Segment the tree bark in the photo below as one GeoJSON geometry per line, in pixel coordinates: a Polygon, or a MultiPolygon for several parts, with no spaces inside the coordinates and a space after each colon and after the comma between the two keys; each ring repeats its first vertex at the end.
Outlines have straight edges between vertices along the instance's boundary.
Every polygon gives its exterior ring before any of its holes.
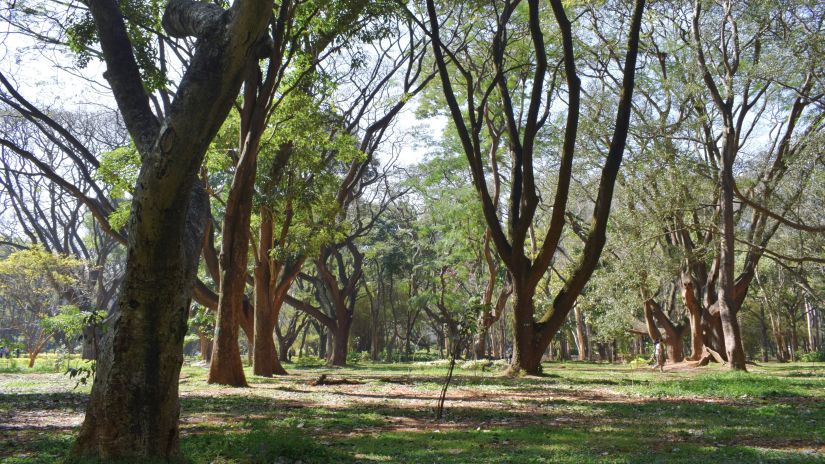
{"type": "Polygon", "coordinates": [[[576,337],[579,361],[583,361],[587,359],[587,342],[585,336],[585,329],[583,316],[578,304],[577,303],[574,307],[576,322],[576,337]]]}
{"type": "Polygon", "coordinates": [[[736,142],[729,132],[726,137],[722,161],[720,165],[720,224],[721,234],[720,267],[718,299],[719,311],[724,337],[725,349],[729,366],[733,370],[746,370],[746,362],[737,315],[734,297],[735,284],[734,280],[735,252],[734,246],[735,232],[734,228],[733,183],[733,161],[735,156],[736,142]]]}
{"type": "Polygon", "coordinates": [[[513,305],[514,317],[514,338],[513,355],[508,372],[512,375],[522,370],[529,375],[539,375],[541,371],[541,357],[547,344],[541,345],[535,332],[533,292],[521,285],[514,284],[514,301],[513,305]]]}
{"type": "MultiPolygon", "coordinates": [[[[180,84],[169,114],[161,124],[152,113],[123,19],[116,2],[112,0],[93,0],[89,4],[107,67],[106,74],[127,127],[142,157],[128,228],[127,266],[111,328],[101,353],[85,419],[72,451],[75,456],[111,460],[123,457],[143,457],[168,459],[179,454],[178,418],[179,414],[178,387],[188,312],[207,215],[207,197],[201,188],[195,188],[196,175],[208,146],[228,113],[241,85],[243,69],[254,56],[253,50],[268,23],[272,8],[272,1],[258,0],[238,2],[209,23],[219,25],[200,35],[197,50],[180,84]]],[[[184,0],[173,0],[170,4],[178,6],[197,3],[184,0]]],[[[193,10],[182,7],[177,9],[179,16],[193,10]]]]}
{"type": "Polygon", "coordinates": [[[333,336],[333,351],[331,359],[331,364],[334,366],[346,366],[348,347],[352,319],[346,317],[345,319],[337,321],[337,326],[333,336]]]}
{"type": "Polygon", "coordinates": [[[201,354],[202,360],[208,363],[211,362],[211,356],[213,345],[213,341],[204,335],[200,334],[199,337],[199,347],[201,354]]]}

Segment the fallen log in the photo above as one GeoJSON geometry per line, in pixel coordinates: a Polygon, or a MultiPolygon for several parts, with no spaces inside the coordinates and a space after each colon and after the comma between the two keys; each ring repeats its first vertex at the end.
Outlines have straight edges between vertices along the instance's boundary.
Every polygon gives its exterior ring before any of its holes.
{"type": "Polygon", "coordinates": [[[314,386],[337,385],[350,385],[363,384],[363,382],[351,380],[345,378],[339,379],[334,379],[330,378],[325,374],[321,374],[318,379],[309,383],[309,385],[314,386]]]}
{"type": "Polygon", "coordinates": [[[728,364],[726,362],[718,352],[705,346],[703,350],[702,355],[698,361],[697,366],[704,366],[708,364],[712,360],[724,365],[728,364]]]}

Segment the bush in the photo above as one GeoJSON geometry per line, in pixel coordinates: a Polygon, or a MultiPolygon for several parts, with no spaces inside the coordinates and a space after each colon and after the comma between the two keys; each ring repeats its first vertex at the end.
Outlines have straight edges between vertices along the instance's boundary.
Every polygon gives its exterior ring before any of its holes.
{"type": "Polygon", "coordinates": [[[366,351],[359,352],[352,352],[348,353],[347,358],[347,363],[352,363],[356,364],[361,363],[367,363],[371,361],[370,353],[366,351]]]}
{"type": "Polygon", "coordinates": [[[469,360],[462,363],[459,367],[465,370],[479,370],[483,371],[493,366],[493,361],[486,359],[482,359],[478,360],[469,360]]]}
{"type": "Polygon", "coordinates": [[[800,362],[825,362],[825,349],[821,349],[818,351],[806,353],[798,353],[797,358],[800,362]]]}
{"type": "Polygon", "coordinates": [[[448,359],[437,359],[430,361],[424,361],[414,362],[413,365],[419,367],[445,367],[449,366],[450,362],[448,359]]]}
{"type": "Polygon", "coordinates": [[[650,363],[650,357],[648,356],[637,356],[637,357],[629,359],[627,362],[630,366],[635,368],[638,367],[646,365],[650,363]]]}
{"type": "Polygon", "coordinates": [[[326,365],[326,361],[320,358],[309,356],[304,356],[295,358],[294,363],[295,366],[300,368],[311,367],[321,367],[326,365]]]}
{"type": "Polygon", "coordinates": [[[425,350],[419,350],[409,355],[405,355],[402,357],[409,361],[417,361],[421,362],[428,361],[434,361],[439,359],[439,352],[434,350],[429,352],[425,350]]]}

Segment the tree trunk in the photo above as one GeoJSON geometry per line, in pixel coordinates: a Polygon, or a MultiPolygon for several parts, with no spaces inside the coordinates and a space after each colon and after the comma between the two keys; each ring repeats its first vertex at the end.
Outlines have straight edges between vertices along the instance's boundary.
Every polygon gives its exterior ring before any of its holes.
{"type": "Polygon", "coordinates": [[[694,285],[690,282],[689,277],[683,274],[682,279],[682,296],[684,304],[688,311],[688,316],[691,332],[691,356],[687,359],[691,361],[698,361],[702,357],[704,345],[703,336],[703,325],[702,321],[703,317],[703,309],[695,293],[694,285]]]}
{"type": "Polygon", "coordinates": [[[289,347],[287,337],[283,337],[277,336],[278,348],[278,358],[281,363],[289,362],[289,352],[288,354],[289,347]]]}
{"type": "Polygon", "coordinates": [[[791,322],[790,327],[790,357],[792,362],[798,361],[796,355],[798,348],[798,343],[797,326],[796,321],[794,317],[790,317],[791,322]]]}
{"type": "Polygon", "coordinates": [[[97,359],[99,348],[99,341],[102,337],[102,329],[96,324],[85,325],[83,329],[82,353],[81,355],[82,359],[91,360],[97,359]]]}
{"type": "Polygon", "coordinates": [[[651,338],[655,340],[660,339],[667,347],[668,358],[673,362],[680,362],[684,360],[684,355],[682,335],[685,326],[675,326],[667,317],[662,310],[660,305],[654,299],[649,299],[645,301],[645,316],[646,322],[651,338]],[[661,337],[659,330],[654,323],[654,319],[664,331],[664,337],[661,337]]]}
{"type": "Polygon", "coordinates": [[[768,362],[769,358],[769,341],[768,330],[764,306],[760,304],[760,319],[759,317],[760,326],[761,357],[761,362],[768,362]]]}
{"type": "Polygon", "coordinates": [[[585,336],[585,332],[584,321],[583,316],[578,304],[575,304],[574,307],[576,323],[576,338],[579,355],[578,354],[579,361],[583,361],[587,359],[587,342],[585,336]]]}
{"type": "Polygon", "coordinates": [[[479,333],[475,336],[475,343],[473,349],[473,355],[476,360],[484,359],[487,349],[487,337],[488,327],[481,326],[479,333]]]}
{"type": "Polygon", "coordinates": [[[268,377],[275,375],[286,375],[288,374],[281,364],[274,340],[274,334],[275,324],[279,316],[280,310],[284,301],[284,294],[288,288],[280,290],[276,293],[270,310],[265,314],[259,313],[256,307],[255,330],[255,351],[253,359],[253,374],[268,377]]]}
{"type": "Polygon", "coordinates": [[[817,352],[820,348],[819,329],[818,325],[819,320],[817,308],[811,303],[807,295],[804,298],[804,303],[806,318],[808,341],[811,352],[817,352]]]}
{"type": "Polygon", "coordinates": [[[199,333],[199,349],[201,354],[202,360],[208,363],[211,362],[211,356],[213,344],[213,341],[204,335],[199,333]]]}
{"type": "Polygon", "coordinates": [[[332,366],[345,366],[347,360],[348,344],[350,333],[350,329],[352,320],[348,318],[337,320],[337,326],[333,338],[333,347],[331,361],[332,366]]]}
{"type": "Polygon", "coordinates": [[[168,205],[161,206],[139,186],[133,204],[126,272],[120,292],[118,307],[112,317],[111,328],[105,332],[90,400],[82,428],[72,451],[74,455],[99,457],[104,460],[124,456],[142,456],[169,457],[179,453],[178,419],[179,415],[178,386],[180,369],[183,359],[182,350],[190,304],[190,292],[196,271],[206,212],[206,193],[201,189],[191,190],[191,184],[180,188],[185,192],[192,191],[192,195],[172,195],[168,205]]]}
{"type": "MultiPolygon", "coordinates": [[[[217,327],[213,357],[207,382],[234,386],[247,386],[238,346],[238,329],[242,310],[247,277],[247,265],[249,250],[252,201],[257,169],[257,158],[261,133],[250,126],[250,119],[255,109],[257,88],[260,77],[260,71],[256,63],[250,66],[246,77],[241,122],[241,143],[240,156],[229,191],[222,231],[223,235],[221,252],[219,256],[220,272],[219,286],[220,290],[217,314],[217,327]]],[[[256,336],[249,339],[249,353],[254,351],[256,336]]]]}
{"type": "Polygon", "coordinates": [[[559,333],[559,344],[560,352],[559,356],[560,360],[566,361],[571,359],[569,351],[567,336],[563,333],[559,333]]]}
{"type": "Polygon", "coordinates": [[[508,371],[512,376],[522,370],[529,375],[539,375],[541,371],[541,357],[547,344],[541,347],[535,329],[535,323],[533,319],[534,309],[533,297],[535,292],[523,285],[515,284],[513,305],[514,317],[514,339],[513,356],[508,371]]]}

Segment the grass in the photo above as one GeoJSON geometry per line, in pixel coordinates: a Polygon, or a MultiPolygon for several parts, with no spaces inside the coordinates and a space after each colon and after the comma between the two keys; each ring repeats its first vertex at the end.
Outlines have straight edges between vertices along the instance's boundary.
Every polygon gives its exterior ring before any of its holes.
{"type": "MultiPolygon", "coordinates": [[[[268,379],[248,375],[252,389],[222,388],[205,384],[206,368],[194,365],[184,366],[181,376],[181,446],[185,462],[200,463],[434,463],[582,463],[825,462],[825,369],[811,364],[766,364],[752,367],[750,373],[728,373],[717,366],[660,373],[624,365],[568,362],[546,365],[544,377],[507,378],[496,369],[458,369],[448,396],[446,420],[434,422],[433,409],[445,368],[426,364],[357,364],[341,370],[322,367],[293,368],[291,376],[268,379]],[[309,382],[323,373],[362,382],[356,385],[310,386],[309,382]]],[[[0,373],[0,463],[48,463],[62,460],[80,423],[89,387],[78,388],[66,377],[52,371],[0,373]]]]}

